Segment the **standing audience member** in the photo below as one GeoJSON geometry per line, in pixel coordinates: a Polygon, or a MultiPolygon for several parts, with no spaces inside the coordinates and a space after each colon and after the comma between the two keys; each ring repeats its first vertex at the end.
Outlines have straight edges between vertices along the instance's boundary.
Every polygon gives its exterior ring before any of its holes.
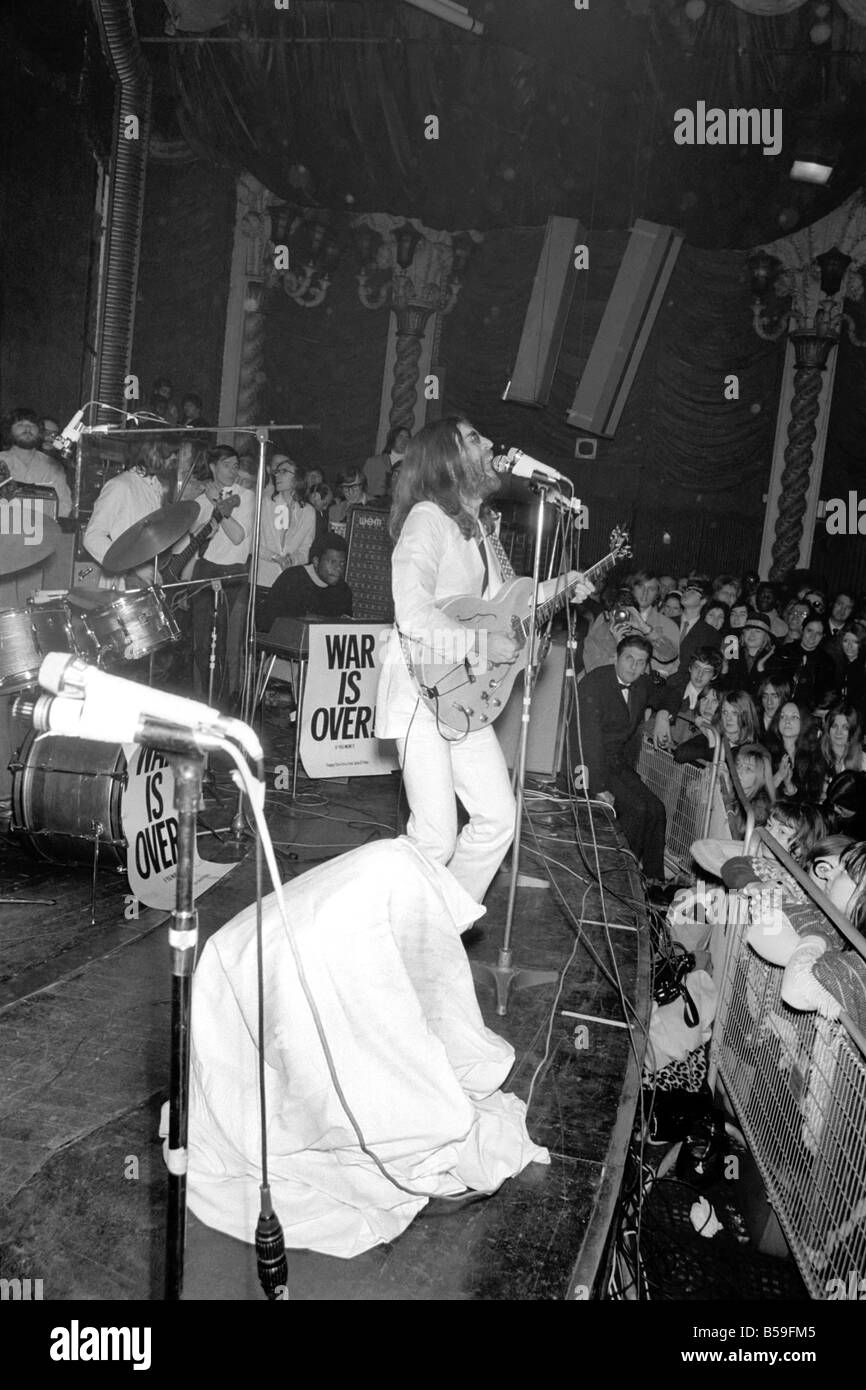
{"type": "Polygon", "coordinates": [[[754,698],[764,678],[767,664],[771,657],[774,646],[770,631],[769,621],[764,614],[747,613],[739,635],[739,655],[728,661],[724,682],[729,688],[746,689],[754,698]]]}
{"type": "Polygon", "coordinates": [[[687,669],[695,653],[699,648],[708,647],[720,648],[722,641],[721,631],[706,621],[703,611],[703,607],[709,595],[709,582],[698,578],[691,578],[686,580],[681,592],[682,614],[679,630],[679,642],[680,670],[687,669]]]}
{"type": "Polygon", "coordinates": [[[310,549],[315,538],[316,514],[313,506],[301,499],[304,490],[296,463],[285,454],[275,457],[272,487],[263,497],[259,547],[258,583],[260,588],[268,590],[284,569],[305,565],[309,559],[310,549]]]}
{"type": "Polygon", "coordinates": [[[839,671],[839,692],[842,699],[846,704],[853,705],[860,715],[862,720],[866,719],[866,661],[864,661],[864,642],[859,629],[855,623],[848,623],[843,628],[838,639],[842,659],[839,671]]]}
{"type": "Polygon", "coordinates": [[[679,663],[679,630],[675,622],[660,613],[657,606],[659,594],[659,582],[656,575],[646,570],[639,570],[631,575],[628,581],[631,588],[635,608],[641,620],[650,630],[648,638],[653,648],[652,669],[665,676],[673,675],[679,663]]]}
{"type": "Polygon", "coordinates": [[[778,611],[778,595],[774,584],[767,581],[760,583],[756,591],[754,606],[759,613],[763,613],[768,619],[772,636],[778,641],[783,641],[788,635],[788,626],[778,611]]]}
{"type": "Polygon", "coordinates": [[[382,499],[391,496],[391,476],[395,468],[399,468],[405,455],[407,445],[411,437],[411,431],[404,425],[397,425],[390,430],[386,438],[383,452],[366,460],[363,472],[367,495],[373,499],[382,499]]]}
{"type": "Polygon", "coordinates": [[[825,715],[819,742],[819,749],[826,765],[824,794],[829,783],[835,776],[844,771],[866,771],[866,754],[863,749],[860,717],[855,709],[843,703],[837,703],[825,715]]]}
{"type": "Polygon", "coordinates": [[[821,649],[827,627],[824,618],[813,610],[808,613],[798,642],[784,645],[768,662],[768,674],[780,674],[790,681],[794,699],[812,709],[824,708],[836,693],[837,675],[833,660],[821,649]]]}
{"type": "Polygon", "coordinates": [[[585,785],[591,797],[609,802],[615,809],[620,829],[651,882],[662,885],[664,881],[664,848],[666,819],[664,804],[648,789],[635,770],[646,711],[657,702],[658,694],[647,675],[654,649],[647,638],[627,635],[617,646],[614,664],[601,666],[586,675],[579,687],[580,714],[580,761],[585,771],[585,785]]]}

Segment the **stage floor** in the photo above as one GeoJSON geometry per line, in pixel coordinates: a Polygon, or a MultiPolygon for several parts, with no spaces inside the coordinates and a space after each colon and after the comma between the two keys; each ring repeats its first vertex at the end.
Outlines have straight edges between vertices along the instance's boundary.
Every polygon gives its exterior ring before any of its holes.
{"type": "MultiPolygon", "coordinates": [[[[91,927],[89,868],[38,862],[5,839],[0,846],[2,896],[53,899],[54,903],[0,908],[0,1276],[42,1279],[45,1300],[161,1299],[163,1282],[166,1176],[157,1130],[160,1105],[167,1095],[170,989],[165,913],[143,908],[137,920],[125,919],[126,877],[100,868],[91,927]]],[[[579,811],[579,846],[571,817],[533,796],[521,868],[553,885],[518,889],[514,963],[560,971],[561,983],[511,994],[506,1017],[497,1016],[490,988],[477,987],[486,1023],[512,1041],[518,1058],[507,1086],[526,1098],[537,1071],[527,1123],[533,1139],[551,1149],[551,1167],[533,1166],[490,1198],[444,1216],[419,1217],[397,1241],[349,1261],[289,1251],[291,1299],[524,1300],[587,1297],[597,1276],[633,1121],[645,1029],[649,1014],[649,940],[638,874],[606,816],[595,817],[605,901],[587,869],[595,855],[587,812],[579,811]],[[620,990],[635,1011],[624,1013],[620,990]],[[610,980],[614,960],[620,987],[610,980]]],[[[395,776],[300,784],[294,808],[286,791],[268,794],[268,818],[287,879],[326,858],[397,831],[399,779],[395,776]]],[[[206,1228],[190,1216],[184,1296],[189,1299],[260,1300],[253,1249],[206,1228]]],[[[253,865],[249,857],[198,902],[203,940],[253,899],[253,865]]],[[[494,961],[501,939],[508,879],[500,875],[487,898],[488,911],[466,946],[471,959],[494,961]]],[[[209,799],[203,821],[218,830],[229,824],[235,804],[220,776],[222,805],[209,799]]],[[[269,718],[265,740],[273,764],[287,761],[288,731],[269,718]]],[[[206,829],[198,842],[204,859],[224,859],[224,846],[206,829]]]]}

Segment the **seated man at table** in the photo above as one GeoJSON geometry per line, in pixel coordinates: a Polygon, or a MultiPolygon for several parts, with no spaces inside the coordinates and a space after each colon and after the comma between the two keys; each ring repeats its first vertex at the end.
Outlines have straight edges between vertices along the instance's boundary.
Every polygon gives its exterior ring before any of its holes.
{"type": "Polygon", "coordinates": [[[277,578],[257,610],[257,629],[262,632],[268,632],[277,618],[285,617],[339,620],[352,617],[352,593],[344,578],[347,549],[344,539],[333,533],[329,533],[313,545],[310,563],[285,569],[277,578]]]}

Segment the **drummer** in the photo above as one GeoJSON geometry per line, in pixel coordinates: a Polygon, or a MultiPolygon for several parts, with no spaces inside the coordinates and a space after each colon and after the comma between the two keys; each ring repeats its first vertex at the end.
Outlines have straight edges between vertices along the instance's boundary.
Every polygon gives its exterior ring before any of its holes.
{"type": "MultiPolygon", "coordinates": [[[[165,470],[163,447],[155,442],[148,442],[138,447],[132,464],[123,472],[109,479],[103,486],[96,500],[93,512],[84,533],[83,543],[89,554],[101,564],[112,543],[137,522],[162,507],[165,500],[164,484],[161,480],[165,470]]],[[[153,582],[153,567],[149,566],[147,572],[133,569],[123,574],[103,574],[99,581],[99,588],[135,588],[153,582]]]]}

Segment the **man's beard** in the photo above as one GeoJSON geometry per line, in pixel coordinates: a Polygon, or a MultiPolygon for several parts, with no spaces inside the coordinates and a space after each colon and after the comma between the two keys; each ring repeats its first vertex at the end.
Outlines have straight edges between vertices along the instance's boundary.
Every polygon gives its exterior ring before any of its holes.
{"type": "Polygon", "coordinates": [[[13,434],[12,438],[14,446],[24,451],[37,451],[39,447],[39,436],[28,436],[24,439],[17,437],[13,434]]]}

